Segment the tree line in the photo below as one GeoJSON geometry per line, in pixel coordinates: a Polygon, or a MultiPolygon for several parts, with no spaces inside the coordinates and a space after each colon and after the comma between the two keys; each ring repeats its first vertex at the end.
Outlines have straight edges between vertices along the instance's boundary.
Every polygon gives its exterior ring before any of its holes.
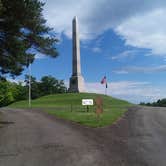
{"type": "Polygon", "coordinates": [[[166,98],[162,99],[160,99],[155,102],[149,103],[151,102],[145,103],[146,102],[141,102],[140,105],[151,106],[155,106],[153,107],[157,106],[162,107],[166,107],[166,98]]]}
{"type": "MultiPolygon", "coordinates": [[[[17,83],[9,81],[3,78],[1,78],[0,83],[0,107],[5,106],[12,103],[17,101],[24,100],[28,99],[29,81],[29,76],[25,74],[25,78],[24,82],[19,82],[17,83]]],[[[65,85],[63,80],[59,80],[51,76],[43,76],[38,82],[35,77],[31,76],[31,98],[34,99],[45,95],[61,93],[66,93],[67,91],[67,89],[65,85]]]]}

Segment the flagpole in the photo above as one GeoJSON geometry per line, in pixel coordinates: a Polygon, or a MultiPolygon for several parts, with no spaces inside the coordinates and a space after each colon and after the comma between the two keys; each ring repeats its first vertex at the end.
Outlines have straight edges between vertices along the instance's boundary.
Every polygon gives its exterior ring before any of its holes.
{"type": "Polygon", "coordinates": [[[105,90],[105,95],[107,95],[107,83],[106,81],[105,90]]]}
{"type": "Polygon", "coordinates": [[[29,66],[29,95],[28,99],[29,101],[28,100],[29,104],[29,108],[31,108],[31,65],[30,60],[28,60],[29,66]]]}
{"type": "Polygon", "coordinates": [[[107,95],[107,77],[105,72],[106,81],[105,84],[105,95],[107,95]]]}
{"type": "Polygon", "coordinates": [[[105,85],[105,95],[107,95],[107,89],[105,85]]]}
{"type": "Polygon", "coordinates": [[[105,95],[107,95],[107,83],[106,74],[101,81],[101,84],[105,84],[105,95]]]}

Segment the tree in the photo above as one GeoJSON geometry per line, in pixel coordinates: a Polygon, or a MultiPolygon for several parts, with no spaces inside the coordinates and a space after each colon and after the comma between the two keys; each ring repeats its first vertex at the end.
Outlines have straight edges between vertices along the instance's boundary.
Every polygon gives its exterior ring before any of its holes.
{"type": "Polygon", "coordinates": [[[14,99],[14,101],[18,101],[27,99],[27,95],[28,97],[27,92],[27,88],[23,85],[22,85],[21,81],[20,83],[12,83],[12,92],[14,99]]]}
{"type": "MultiPolygon", "coordinates": [[[[38,98],[38,97],[51,94],[61,93],[65,93],[67,90],[67,89],[64,84],[63,80],[58,80],[55,78],[51,76],[43,76],[40,81],[37,81],[35,77],[31,76],[31,95],[32,99],[38,98]]],[[[27,96],[26,94],[27,98],[28,97],[29,83],[29,76],[27,75],[25,75],[26,91],[27,96]]]]}
{"type": "Polygon", "coordinates": [[[141,101],[140,105],[153,106],[166,107],[166,98],[162,99],[157,100],[157,102],[149,103],[142,103],[141,101]]]}
{"type": "Polygon", "coordinates": [[[55,50],[55,45],[58,41],[56,38],[49,35],[52,29],[46,26],[46,21],[42,14],[44,3],[38,0],[1,0],[0,3],[0,47],[0,75],[3,75],[9,73],[13,76],[21,74],[21,73],[26,66],[34,61],[34,57],[36,53],[41,53],[53,57],[57,57],[58,54],[56,48],[55,50]],[[3,5],[3,10],[2,8],[3,5]]]}
{"type": "Polygon", "coordinates": [[[53,77],[51,76],[43,76],[41,79],[40,88],[41,93],[42,91],[42,95],[53,94],[54,92],[55,87],[58,81],[53,77]]]}
{"type": "Polygon", "coordinates": [[[13,102],[21,100],[25,100],[27,98],[26,91],[26,87],[24,86],[20,83],[16,83],[5,80],[0,80],[0,107],[3,106],[5,106],[13,102]]]}
{"type": "Polygon", "coordinates": [[[10,83],[6,81],[0,81],[0,106],[4,106],[9,104],[13,102],[14,100],[14,96],[13,98],[11,83],[10,83]]]}
{"type": "Polygon", "coordinates": [[[51,76],[45,76],[41,78],[40,86],[40,90],[43,96],[44,95],[59,93],[64,93],[66,92],[66,88],[64,84],[63,80],[58,80],[55,78],[51,76]]]}
{"type": "Polygon", "coordinates": [[[2,4],[1,0],[0,1],[0,15],[2,12],[2,4]]]}
{"type": "Polygon", "coordinates": [[[66,93],[67,91],[67,89],[65,85],[63,80],[58,80],[58,84],[56,86],[56,93],[66,93]]]}
{"type": "Polygon", "coordinates": [[[146,105],[146,103],[144,102],[140,102],[140,105],[146,105]]]}

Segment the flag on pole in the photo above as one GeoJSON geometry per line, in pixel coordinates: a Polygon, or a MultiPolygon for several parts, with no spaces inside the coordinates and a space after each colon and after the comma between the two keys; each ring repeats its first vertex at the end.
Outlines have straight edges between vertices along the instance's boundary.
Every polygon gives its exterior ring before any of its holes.
{"type": "Polygon", "coordinates": [[[106,82],[106,77],[105,75],[101,81],[101,84],[106,84],[107,80],[106,82]]]}
{"type": "Polygon", "coordinates": [[[106,77],[105,75],[101,81],[101,84],[105,84],[105,95],[107,95],[107,87],[108,89],[106,77]]]}
{"type": "Polygon", "coordinates": [[[105,75],[101,81],[101,84],[105,84],[105,88],[108,88],[106,77],[105,75]]]}

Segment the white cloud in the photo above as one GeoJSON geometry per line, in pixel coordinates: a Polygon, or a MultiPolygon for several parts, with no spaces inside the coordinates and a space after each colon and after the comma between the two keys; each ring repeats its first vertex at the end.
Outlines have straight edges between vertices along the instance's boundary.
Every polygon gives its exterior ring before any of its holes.
{"type": "MultiPolygon", "coordinates": [[[[155,86],[148,82],[129,81],[118,81],[116,82],[110,82],[108,83],[107,94],[108,95],[121,99],[134,103],[147,102],[151,102],[155,101],[159,99],[166,98],[166,88],[164,87],[155,86]]],[[[102,84],[98,82],[85,82],[86,91],[88,92],[101,94],[105,94],[105,85],[102,84]]],[[[69,86],[69,82],[65,80],[65,84],[68,88],[69,86]]]]}
{"type": "MultiPolygon", "coordinates": [[[[162,98],[166,97],[166,88],[156,87],[147,82],[142,82],[124,81],[120,81],[118,82],[114,82],[108,83],[108,85],[107,94],[112,96],[115,97],[129,101],[129,102],[138,103],[143,102],[141,101],[148,102],[152,102],[162,98]]],[[[86,88],[88,92],[98,93],[103,94],[105,93],[105,86],[100,84],[101,83],[86,83],[86,88]]]]}
{"type": "Polygon", "coordinates": [[[45,55],[40,53],[36,53],[35,55],[35,59],[41,60],[39,59],[45,59],[49,57],[45,55]]]}
{"type": "Polygon", "coordinates": [[[123,68],[116,70],[113,71],[114,73],[121,74],[134,73],[132,72],[137,73],[148,73],[161,72],[165,72],[166,70],[166,65],[161,65],[159,66],[155,67],[157,66],[151,67],[140,67],[132,66],[123,68]]]}
{"type": "Polygon", "coordinates": [[[21,85],[25,85],[25,83],[23,79],[15,79],[7,78],[8,81],[14,83],[19,84],[20,82],[21,85]]]}
{"type": "Polygon", "coordinates": [[[113,71],[114,73],[119,74],[128,74],[129,72],[123,69],[119,69],[121,70],[117,70],[113,71]]]}
{"type": "Polygon", "coordinates": [[[139,52],[135,50],[127,50],[123,52],[122,52],[119,54],[115,56],[112,56],[111,59],[114,60],[119,60],[125,58],[133,57],[139,52]]]}
{"type": "MultiPolygon", "coordinates": [[[[56,32],[60,33],[64,33],[69,36],[71,36],[71,21],[76,14],[79,20],[80,29],[80,33],[81,39],[89,39],[93,38],[107,30],[111,29],[109,28],[115,29],[120,26],[122,27],[123,23],[127,22],[132,17],[134,18],[140,15],[140,14],[144,16],[148,11],[152,11],[156,9],[160,8],[166,5],[166,1],[164,0],[124,0],[126,1],[118,0],[79,0],[79,2],[75,0],[60,0],[62,1],[56,0],[48,0],[50,1],[42,0],[46,3],[45,7],[44,14],[50,25],[54,27],[56,32]]],[[[138,27],[142,26],[151,20],[144,20],[143,25],[138,25],[138,27]]],[[[162,16],[160,15],[154,15],[154,17],[162,16]]],[[[161,27],[158,23],[157,29],[161,27]]],[[[149,17],[145,17],[145,19],[149,19],[149,17]]],[[[129,30],[134,31],[134,28],[129,30]]],[[[121,36],[124,34],[120,32],[121,36]]],[[[153,21],[155,19],[152,17],[153,21]]],[[[129,27],[126,28],[129,29],[129,27]]]]}
{"type": "Polygon", "coordinates": [[[118,26],[117,25],[116,32],[120,35],[121,35],[123,39],[125,39],[127,45],[130,45],[136,47],[142,48],[146,48],[151,49],[152,53],[158,55],[162,55],[166,56],[166,8],[160,8],[155,10],[135,16],[134,16],[128,19],[122,23],[118,26]]]}
{"type": "Polygon", "coordinates": [[[95,53],[100,53],[102,51],[101,48],[97,47],[93,47],[95,48],[92,48],[92,51],[95,53]]]}
{"type": "Polygon", "coordinates": [[[48,57],[49,56],[45,56],[47,55],[41,53],[37,51],[33,48],[28,49],[26,52],[32,54],[36,55],[35,56],[35,59],[44,59],[48,57]]]}

